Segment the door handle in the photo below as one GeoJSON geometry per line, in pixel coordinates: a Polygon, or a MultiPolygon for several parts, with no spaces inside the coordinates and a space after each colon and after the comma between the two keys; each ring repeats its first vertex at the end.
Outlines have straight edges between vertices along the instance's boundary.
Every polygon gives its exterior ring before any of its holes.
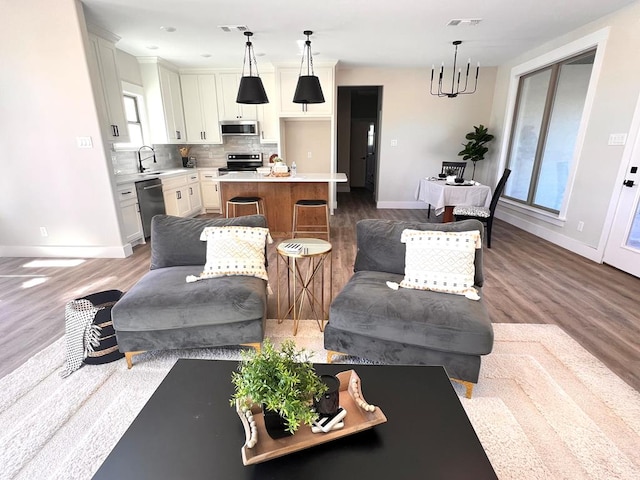
{"type": "Polygon", "coordinates": [[[624,186],[629,187],[633,187],[635,182],[633,181],[635,180],[624,180],[623,183],[624,186]]]}

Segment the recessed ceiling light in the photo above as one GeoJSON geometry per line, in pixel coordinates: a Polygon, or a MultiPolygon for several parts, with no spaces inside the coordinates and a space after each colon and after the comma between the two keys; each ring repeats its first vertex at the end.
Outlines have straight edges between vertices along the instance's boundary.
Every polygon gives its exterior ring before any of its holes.
{"type": "Polygon", "coordinates": [[[208,53],[204,53],[200,55],[202,56],[200,57],[209,58],[212,56],[212,55],[208,53]]]}
{"type": "Polygon", "coordinates": [[[172,33],[176,31],[176,28],[171,26],[161,26],[160,29],[166,31],[164,32],[172,33]]]}
{"type": "Polygon", "coordinates": [[[145,47],[148,49],[151,50],[157,50],[159,47],[155,45],[149,45],[145,47]]]}

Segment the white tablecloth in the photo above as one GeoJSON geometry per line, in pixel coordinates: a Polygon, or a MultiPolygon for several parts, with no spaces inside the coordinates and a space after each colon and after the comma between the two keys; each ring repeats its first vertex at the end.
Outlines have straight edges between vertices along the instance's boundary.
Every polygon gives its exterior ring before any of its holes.
{"type": "Polygon", "coordinates": [[[492,195],[491,190],[489,186],[479,184],[470,186],[462,185],[447,185],[444,180],[431,180],[424,178],[420,180],[416,193],[416,199],[422,201],[431,205],[435,210],[436,215],[442,214],[446,206],[459,206],[463,205],[482,206],[489,207],[492,195]]]}

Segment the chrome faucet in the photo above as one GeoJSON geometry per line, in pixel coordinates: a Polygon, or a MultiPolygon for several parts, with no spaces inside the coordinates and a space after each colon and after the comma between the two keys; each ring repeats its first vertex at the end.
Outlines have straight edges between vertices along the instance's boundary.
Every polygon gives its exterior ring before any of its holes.
{"type": "Polygon", "coordinates": [[[153,148],[149,146],[143,145],[144,146],[140,147],[137,153],[138,160],[139,164],[139,172],[142,173],[146,170],[141,163],[145,160],[149,160],[147,159],[153,158],[153,163],[157,163],[155,152],[153,148]],[[141,157],[141,152],[144,148],[151,150],[152,154],[144,158],[141,157]]]}

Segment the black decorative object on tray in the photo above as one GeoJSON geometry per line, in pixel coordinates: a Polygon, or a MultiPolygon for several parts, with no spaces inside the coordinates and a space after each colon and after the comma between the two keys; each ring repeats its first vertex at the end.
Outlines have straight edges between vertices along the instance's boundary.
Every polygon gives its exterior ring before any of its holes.
{"type": "Polygon", "coordinates": [[[337,413],[339,406],[339,391],[340,383],[337,377],[330,375],[321,375],[320,378],[322,382],[326,385],[328,389],[325,393],[315,400],[315,409],[320,416],[332,416],[337,413]]]}

